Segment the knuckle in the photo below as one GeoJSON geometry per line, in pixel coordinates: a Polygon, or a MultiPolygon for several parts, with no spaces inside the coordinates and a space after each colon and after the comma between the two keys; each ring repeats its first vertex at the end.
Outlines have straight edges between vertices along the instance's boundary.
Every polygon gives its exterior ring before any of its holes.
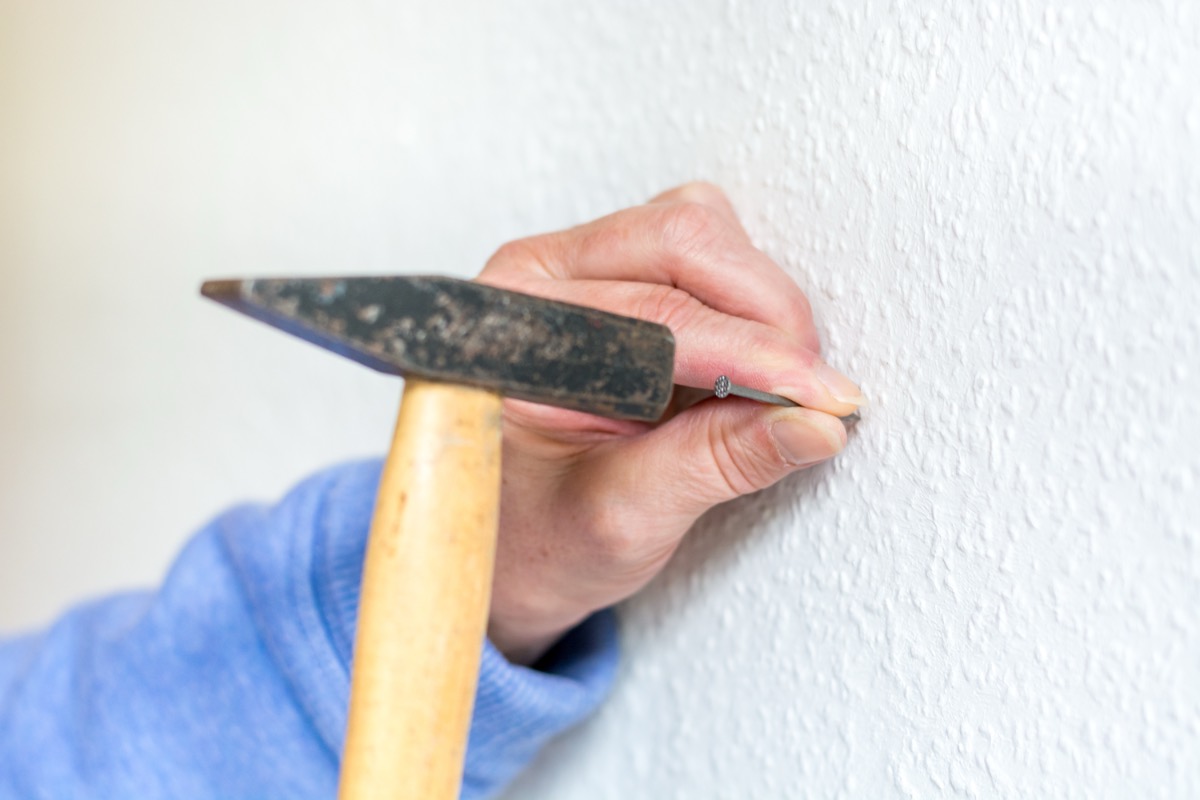
{"type": "Polygon", "coordinates": [[[673,522],[657,523],[646,516],[645,510],[630,505],[627,498],[604,492],[585,501],[589,557],[611,577],[634,583],[641,583],[653,576],[671,555],[678,543],[682,530],[676,531],[673,522]]]}
{"type": "Polygon", "coordinates": [[[691,181],[679,187],[676,194],[684,201],[697,202],[707,205],[718,203],[727,203],[728,201],[723,190],[715,184],[707,181],[691,181]]]}
{"type": "Polygon", "coordinates": [[[545,271],[545,266],[532,240],[526,239],[521,239],[508,242],[500,246],[487,261],[483,271],[493,273],[545,271]]]}
{"type": "Polygon", "coordinates": [[[602,557],[611,564],[618,564],[639,561],[640,544],[634,531],[627,528],[609,528],[596,538],[596,542],[602,557]]]}
{"type": "Polygon", "coordinates": [[[722,234],[724,225],[717,211],[706,205],[696,202],[684,202],[668,206],[662,221],[662,236],[664,248],[670,253],[689,254],[713,245],[722,234]]]}
{"type": "Polygon", "coordinates": [[[664,325],[673,330],[678,330],[690,324],[696,313],[703,308],[702,304],[685,290],[667,285],[656,285],[650,289],[639,305],[635,313],[638,318],[651,320],[664,325]]]}
{"type": "Polygon", "coordinates": [[[589,516],[591,539],[601,558],[610,563],[621,563],[638,560],[643,544],[642,532],[636,525],[632,525],[628,514],[620,504],[609,502],[598,502],[593,505],[589,516]]]}

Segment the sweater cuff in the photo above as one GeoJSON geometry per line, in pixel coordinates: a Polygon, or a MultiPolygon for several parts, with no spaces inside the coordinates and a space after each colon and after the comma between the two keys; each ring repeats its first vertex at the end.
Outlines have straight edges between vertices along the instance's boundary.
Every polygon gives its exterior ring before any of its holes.
{"type": "Polygon", "coordinates": [[[603,701],[612,685],[618,659],[616,617],[610,609],[596,613],[564,636],[533,668],[513,665],[488,641],[484,645],[462,793],[463,798],[492,797],[525,767],[549,739],[581,721],[603,701]]]}
{"type": "MultiPolygon", "coordinates": [[[[494,796],[523,768],[552,737],[584,719],[603,701],[613,683],[618,659],[617,616],[609,609],[594,614],[567,634],[532,668],[513,665],[488,641],[484,642],[461,797],[473,800],[494,796]]],[[[331,667],[321,672],[309,665],[313,690],[332,701],[318,714],[314,697],[309,709],[315,718],[326,720],[327,739],[339,750],[345,723],[345,694],[358,608],[360,583],[370,517],[379,480],[380,464],[374,461],[333,469],[295,494],[314,494],[308,523],[297,526],[313,528],[312,541],[296,552],[292,585],[312,590],[311,602],[320,621],[310,619],[308,641],[321,656],[313,660],[331,667]],[[328,647],[317,645],[324,639],[328,647]]],[[[289,617],[307,617],[294,611],[309,606],[304,601],[292,603],[289,617]]]]}

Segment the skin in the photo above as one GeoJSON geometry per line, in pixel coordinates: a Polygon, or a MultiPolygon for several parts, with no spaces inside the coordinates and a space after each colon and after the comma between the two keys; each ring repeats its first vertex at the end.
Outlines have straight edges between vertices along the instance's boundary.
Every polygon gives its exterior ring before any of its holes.
{"type": "Polygon", "coordinates": [[[512,400],[505,400],[502,503],[488,636],[512,662],[531,664],[559,637],[593,612],[635,594],[664,567],[696,519],[714,505],[766,488],[787,475],[833,457],[845,447],[846,431],[839,418],[864,403],[858,386],[820,360],[820,345],[806,296],[776,263],[753,246],[727,197],[714,185],[693,182],[665,193],[644,204],[565,231],[515,241],[499,249],[478,277],[479,282],[663,323],[673,330],[677,342],[676,383],[710,389],[716,375],[727,374],[733,382],[785,395],[806,408],[781,408],[738,399],[704,401],[686,408],[681,401],[657,425],[619,421],[512,400]]]}

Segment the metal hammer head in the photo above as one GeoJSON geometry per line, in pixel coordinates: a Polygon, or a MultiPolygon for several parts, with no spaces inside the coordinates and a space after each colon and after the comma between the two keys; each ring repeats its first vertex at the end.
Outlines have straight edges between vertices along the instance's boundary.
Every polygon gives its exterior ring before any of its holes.
{"type": "Polygon", "coordinates": [[[202,285],[204,296],[382,372],[492,389],[508,396],[619,419],[657,420],[664,412],[673,390],[674,338],[665,326],[461,280],[431,276],[310,279],[216,280],[202,285]]]}

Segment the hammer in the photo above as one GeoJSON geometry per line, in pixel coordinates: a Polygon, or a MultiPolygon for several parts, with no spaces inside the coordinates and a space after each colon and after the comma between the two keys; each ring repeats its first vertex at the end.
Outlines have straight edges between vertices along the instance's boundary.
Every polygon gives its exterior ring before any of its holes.
{"type": "Polygon", "coordinates": [[[366,551],[351,678],[350,709],[339,783],[339,797],[450,800],[458,797],[490,599],[499,510],[502,395],[615,418],[654,421],[663,415],[673,392],[674,337],[661,325],[455,279],[429,276],[209,281],[201,293],[243,313],[382,372],[407,377],[394,438],[383,469],[366,551]]]}

